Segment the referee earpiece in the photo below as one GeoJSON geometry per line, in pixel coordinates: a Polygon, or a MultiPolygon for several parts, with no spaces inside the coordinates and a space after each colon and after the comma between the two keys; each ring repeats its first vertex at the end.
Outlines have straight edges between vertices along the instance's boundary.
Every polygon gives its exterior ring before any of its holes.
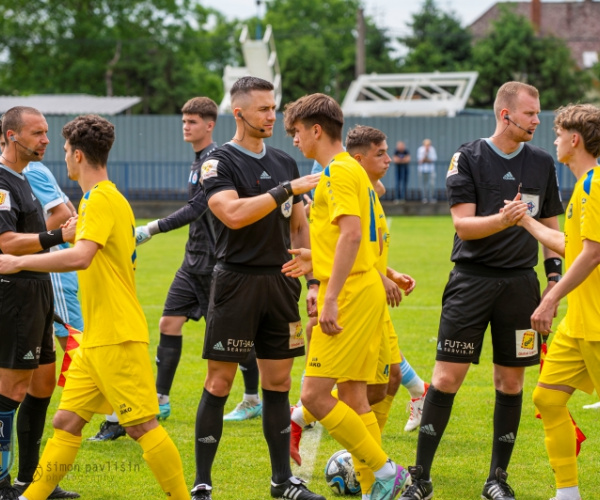
{"type": "Polygon", "coordinates": [[[11,137],[10,135],[10,140],[13,142],[17,142],[16,138],[13,134],[11,137]]]}
{"type": "Polygon", "coordinates": [[[510,121],[510,117],[507,113],[504,117],[505,120],[510,121]]]}

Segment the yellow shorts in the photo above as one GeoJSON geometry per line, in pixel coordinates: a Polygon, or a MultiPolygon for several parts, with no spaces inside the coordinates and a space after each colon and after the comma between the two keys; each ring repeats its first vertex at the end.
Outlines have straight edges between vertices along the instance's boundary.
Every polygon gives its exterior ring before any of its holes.
{"type": "Polygon", "coordinates": [[[110,414],[115,410],[120,424],[127,426],[135,425],[147,421],[158,413],[158,404],[153,374],[147,344],[142,342],[126,342],[120,344],[89,348],[81,348],[72,361],[59,405],[59,409],[73,412],[89,422],[94,414],[110,414]]]}
{"type": "MultiPolygon", "coordinates": [[[[385,292],[378,272],[373,269],[366,273],[357,273],[349,276],[338,299],[338,322],[343,328],[342,332],[332,336],[323,333],[318,323],[313,329],[309,354],[306,366],[306,376],[333,378],[340,382],[351,381],[374,381],[377,365],[374,361],[379,355],[384,320],[387,309],[385,292]]],[[[322,281],[318,297],[318,309],[322,310],[327,283],[322,281]]]]}
{"type": "Polygon", "coordinates": [[[566,385],[591,394],[594,389],[600,394],[600,342],[592,342],[570,337],[564,319],[560,324],[553,338],[544,361],[543,368],[538,381],[543,384],[554,385],[566,385]]]}
{"type": "Polygon", "coordinates": [[[386,319],[384,323],[377,366],[376,375],[374,381],[368,383],[377,385],[380,384],[387,384],[389,381],[389,377],[390,365],[395,364],[400,364],[402,359],[398,343],[398,338],[393,325],[389,312],[386,312],[386,319]]]}

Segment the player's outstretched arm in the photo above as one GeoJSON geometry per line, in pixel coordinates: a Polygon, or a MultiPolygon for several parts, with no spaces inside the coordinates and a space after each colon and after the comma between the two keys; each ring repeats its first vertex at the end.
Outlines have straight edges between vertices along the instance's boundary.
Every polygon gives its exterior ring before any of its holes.
{"type": "Polygon", "coordinates": [[[311,273],[313,269],[312,264],[312,257],[311,250],[306,248],[297,248],[288,250],[290,254],[295,256],[294,258],[287,262],[282,266],[282,272],[287,276],[297,278],[305,275],[311,273]]]}
{"type": "Polygon", "coordinates": [[[78,240],[74,247],[58,252],[39,254],[18,256],[8,255],[0,255],[0,274],[13,274],[24,270],[40,272],[66,272],[87,269],[91,263],[96,253],[100,247],[97,243],[87,240],[78,240]]]}
{"type": "MultiPolygon", "coordinates": [[[[525,229],[545,247],[550,250],[563,257],[565,253],[565,238],[564,233],[554,228],[558,225],[558,221],[554,224],[555,217],[541,221],[538,221],[528,216],[524,216],[517,224],[525,229]]],[[[545,258],[551,258],[551,255],[544,255],[545,258]]]]}

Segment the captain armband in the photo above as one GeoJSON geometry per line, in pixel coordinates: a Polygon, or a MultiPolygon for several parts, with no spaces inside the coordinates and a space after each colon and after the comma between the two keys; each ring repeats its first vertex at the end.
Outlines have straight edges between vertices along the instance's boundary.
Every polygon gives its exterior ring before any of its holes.
{"type": "Polygon", "coordinates": [[[39,239],[41,247],[45,250],[57,245],[64,243],[63,235],[61,228],[53,230],[39,233],[39,239]]]}

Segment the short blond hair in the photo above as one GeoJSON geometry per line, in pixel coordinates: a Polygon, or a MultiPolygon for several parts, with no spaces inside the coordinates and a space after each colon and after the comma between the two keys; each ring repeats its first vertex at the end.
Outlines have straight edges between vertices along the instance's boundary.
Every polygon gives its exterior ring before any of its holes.
{"type": "Polygon", "coordinates": [[[517,96],[522,92],[539,99],[539,92],[534,86],[524,83],[516,81],[505,82],[498,90],[494,104],[494,112],[496,117],[500,119],[500,111],[505,108],[510,110],[514,110],[517,96]]]}

